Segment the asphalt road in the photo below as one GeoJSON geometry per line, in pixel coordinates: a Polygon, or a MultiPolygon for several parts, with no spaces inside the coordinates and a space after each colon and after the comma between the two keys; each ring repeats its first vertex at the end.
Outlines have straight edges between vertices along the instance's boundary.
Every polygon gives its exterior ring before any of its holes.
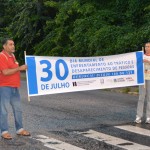
{"type": "MultiPolygon", "coordinates": [[[[124,148],[114,146],[104,141],[106,140],[98,141],[98,140],[83,136],[81,133],[86,132],[89,130],[105,133],[106,134],[119,136],[124,139],[132,141],[146,146],[150,146],[149,142],[150,138],[148,137],[144,140],[144,135],[140,135],[138,139],[134,134],[130,132],[125,133],[121,130],[117,130],[114,126],[131,125],[135,125],[133,122],[135,118],[138,96],[108,91],[102,90],[76,92],[61,94],[48,95],[31,97],[30,101],[28,103],[26,82],[22,80],[22,86],[20,90],[22,101],[23,116],[24,128],[30,131],[32,135],[31,137],[20,137],[15,134],[14,122],[11,107],[10,109],[9,120],[10,128],[10,132],[13,136],[13,140],[7,141],[0,139],[0,150],[52,150],[56,149],[45,145],[44,141],[42,139],[37,137],[41,134],[43,138],[51,138],[56,139],[83,149],[90,150],[105,150],[114,149],[119,150],[124,148]],[[143,137],[143,141],[141,140],[143,137]]],[[[141,124],[142,128],[149,130],[150,126],[149,125],[141,124]]],[[[49,142],[49,144],[55,144],[59,142],[57,141],[49,142]]],[[[75,150],[73,147],[68,150],[75,150]]],[[[67,150],[63,146],[62,149],[67,150]]]]}

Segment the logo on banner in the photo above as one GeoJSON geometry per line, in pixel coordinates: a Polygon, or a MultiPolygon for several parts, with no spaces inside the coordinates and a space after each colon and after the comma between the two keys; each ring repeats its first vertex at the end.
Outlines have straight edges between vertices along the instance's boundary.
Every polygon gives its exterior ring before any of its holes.
{"type": "Polygon", "coordinates": [[[127,77],[126,80],[130,82],[130,81],[134,81],[135,80],[131,77],[127,77]]]}
{"type": "Polygon", "coordinates": [[[114,82],[125,82],[125,79],[123,78],[118,78],[114,79],[114,82]]]}
{"type": "Polygon", "coordinates": [[[100,83],[103,84],[104,84],[104,79],[100,79],[100,83]]]}

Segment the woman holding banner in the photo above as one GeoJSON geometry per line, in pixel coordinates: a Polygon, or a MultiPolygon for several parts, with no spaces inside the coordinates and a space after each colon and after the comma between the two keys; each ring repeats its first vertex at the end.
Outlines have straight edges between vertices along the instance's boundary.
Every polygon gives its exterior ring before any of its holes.
{"type": "Polygon", "coordinates": [[[146,108],[146,119],[145,123],[150,123],[150,42],[147,42],[145,45],[144,54],[145,52],[144,57],[144,61],[143,59],[145,71],[144,73],[145,75],[145,85],[140,85],[139,88],[139,98],[137,106],[137,113],[135,123],[141,123],[142,121],[143,114],[144,102],[145,98],[147,103],[146,108]]]}

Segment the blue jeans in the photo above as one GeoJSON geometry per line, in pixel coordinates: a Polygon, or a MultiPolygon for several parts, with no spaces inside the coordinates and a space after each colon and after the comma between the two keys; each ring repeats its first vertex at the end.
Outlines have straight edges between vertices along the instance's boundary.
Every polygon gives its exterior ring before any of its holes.
{"type": "Polygon", "coordinates": [[[17,131],[22,128],[23,128],[22,121],[22,114],[21,107],[20,96],[18,88],[8,87],[0,87],[0,128],[2,133],[5,132],[7,132],[9,130],[8,123],[8,113],[9,105],[13,106],[12,107],[15,121],[16,132],[17,131]]]}

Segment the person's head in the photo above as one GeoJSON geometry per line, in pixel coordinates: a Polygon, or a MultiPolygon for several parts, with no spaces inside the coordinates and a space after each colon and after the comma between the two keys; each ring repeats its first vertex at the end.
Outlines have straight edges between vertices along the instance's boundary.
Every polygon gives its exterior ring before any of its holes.
{"type": "Polygon", "coordinates": [[[150,42],[147,42],[145,45],[145,54],[150,54],[150,42]]]}
{"type": "Polygon", "coordinates": [[[3,40],[2,43],[3,48],[7,53],[11,54],[15,52],[15,45],[13,39],[9,38],[7,38],[3,40]]]}

